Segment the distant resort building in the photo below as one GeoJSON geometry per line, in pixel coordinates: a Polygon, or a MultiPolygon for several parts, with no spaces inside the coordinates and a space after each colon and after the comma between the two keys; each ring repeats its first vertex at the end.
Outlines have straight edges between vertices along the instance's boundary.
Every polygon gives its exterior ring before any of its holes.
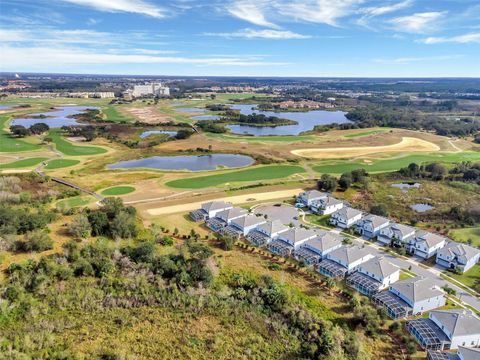
{"type": "Polygon", "coordinates": [[[393,223],[388,226],[381,229],[378,234],[377,239],[380,242],[385,245],[389,245],[394,244],[398,246],[404,245],[406,243],[415,235],[416,229],[412,227],[401,224],[393,223]]]}
{"type": "Polygon", "coordinates": [[[304,243],[294,252],[294,256],[297,260],[302,262],[308,265],[313,265],[317,264],[326,257],[326,255],[342,246],[343,238],[341,235],[330,232],[320,231],[317,236],[309,240],[304,243]]]}
{"type": "Polygon", "coordinates": [[[453,309],[449,310],[437,310],[431,311],[428,318],[424,318],[408,321],[406,325],[407,330],[417,341],[423,349],[430,350],[453,350],[459,348],[459,346],[467,348],[474,348],[480,346],[480,320],[472,311],[463,309],[453,309]]]}
{"type": "Polygon", "coordinates": [[[161,83],[147,83],[149,84],[134,85],[133,88],[128,90],[123,93],[125,97],[132,97],[136,98],[144,96],[160,96],[158,97],[166,96],[170,96],[170,87],[165,86],[161,83]]]}
{"type": "Polygon", "coordinates": [[[379,258],[376,257],[367,261],[359,266],[357,271],[348,277],[346,281],[349,286],[355,289],[362,294],[370,297],[399,280],[400,276],[400,269],[395,265],[390,262],[383,257],[379,258]]]}
{"type": "Polygon", "coordinates": [[[447,242],[447,238],[440,235],[420,230],[416,232],[415,236],[410,239],[407,244],[407,249],[410,253],[420,257],[424,259],[428,259],[433,256],[436,255],[437,251],[445,246],[447,242]]]}
{"type": "Polygon", "coordinates": [[[480,249],[478,249],[468,245],[455,242],[449,242],[446,246],[438,250],[436,258],[436,263],[446,268],[456,270],[464,273],[470,269],[479,262],[480,256],[480,249]]]}
{"type": "Polygon", "coordinates": [[[369,252],[367,248],[356,245],[350,245],[348,246],[343,246],[326,254],[326,259],[324,260],[318,265],[317,270],[322,275],[333,278],[343,278],[348,274],[353,272],[363,263],[375,257],[369,252]]]}
{"type": "Polygon", "coordinates": [[[329,221],[333,225],[344,229],[348,229],[360,221],[363,215],[362,211],[349,207],[343,206],[342,208],[334,212],[331,216],[329,221]]]}
{"type": "Polygon", "coordinates": [[[373,296],[373,302],[378,306],[385,308],[389,316],[394,319],[403,318],[413,315],[421,314],[428,311],[444,306],[446,302],[443,290],[436,286],[431,278],[417,277],[399,281],[391,285],[388,290],[380,292],[373,296]]]}
{"type": "Polygon", "coordinates": [[[376,237],[380,232],[380,230],[386,227],[390,224],[390,220],[386,218],[380,216],[369,214],[360,220],[357,224],[356,229],[359,234],[368,239],[372,239],[376,237]]]}

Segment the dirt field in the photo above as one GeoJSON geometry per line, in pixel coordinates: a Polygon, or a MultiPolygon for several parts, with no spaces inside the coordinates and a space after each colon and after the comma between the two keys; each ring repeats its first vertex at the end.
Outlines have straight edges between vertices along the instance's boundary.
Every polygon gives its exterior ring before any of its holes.
{"type": "Polygon", "coordinates": [[[438,145],[422,139],[409,137],[403,137],[401,141],[395,144],[382,146],[343,147],[308,149],[302,149],[292,150],[291,153],[295,155],[307,158],[322,159],[347,158],[351,158],[379,153],[413,152],[432,152],[441,150],[438,145]]]}
{"type": "MultiPolygon", "coordinates": [[[[215,200],[230,202],[234,204],[242,204],[252,202],[264,201],[285,198],[290,198],[304,190],[300,188],[293,189],[276,191],[260,193],[246,194],[229,197],[219,198],[215,200]]],[[[194,202],[149,209],[146,212],[150,215],[154,216],[171,214],[175,213],[188,212],[199,208],[204,201],[199,202],[194,202]]]]}
{"type": "Polygon", "coordinates": [[[157,124],[166,123],[174,120],[167,115],[156,112],[155,108],[149,107],[143,107],[141,108],[129,108],[125,110],[133,115],[141,122],[147,124],[157,124]]]}

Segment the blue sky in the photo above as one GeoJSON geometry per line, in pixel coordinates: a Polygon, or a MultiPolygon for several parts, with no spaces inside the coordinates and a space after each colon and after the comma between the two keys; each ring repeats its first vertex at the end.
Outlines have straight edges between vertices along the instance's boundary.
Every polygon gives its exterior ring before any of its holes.
{"type": "Polygon", "coordinates": [[[436,77],[453,76],[480,77],[480,0],[470,0],[246,0],[202,1],[180,0],[163,1],[153,0],[2,0],[0,6],[0,71],[164,75],[225,76],[326,76],[405,77],[436,77]]]}

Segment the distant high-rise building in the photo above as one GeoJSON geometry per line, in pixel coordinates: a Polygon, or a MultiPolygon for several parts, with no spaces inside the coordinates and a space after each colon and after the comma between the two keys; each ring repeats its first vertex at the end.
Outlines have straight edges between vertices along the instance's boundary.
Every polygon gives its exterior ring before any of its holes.
{"type": "Polygon", "coordinates": [[[170,91],[169,87],[165,86],[160,83],[150,83],[148,84],[138,85],[134,85],[132,93],[132,96],[137,97],[146,96],[144,95],[164,96],[168,96],[170,95],[170,91]]]}

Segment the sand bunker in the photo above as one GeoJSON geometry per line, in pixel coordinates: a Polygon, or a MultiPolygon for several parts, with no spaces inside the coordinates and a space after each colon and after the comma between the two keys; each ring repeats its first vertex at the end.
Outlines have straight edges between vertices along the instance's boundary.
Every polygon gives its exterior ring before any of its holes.
{"type": "Polygon", "coordinates": [[[147,124],[159,124],[169,122],[173,120],[167,115],[159,113],[154,109],[150,107],[146,107],[144,108],[130,108],[126,110],[137,118],[141,122],[147,124]]]}
{"type": "Polygon", "coordinates": [[[399,143],[391,145],[381,146],[346,147],[328,148],[322,148],[302,149],[292,150],[291,153],[295,155],[307,158],[322,159],[347,158],[356,157],[379,153],[411,152],[430,152],[439,151],[440,147],[433,143],[417,138],[407,137],[403,137],[399,143]]]}

